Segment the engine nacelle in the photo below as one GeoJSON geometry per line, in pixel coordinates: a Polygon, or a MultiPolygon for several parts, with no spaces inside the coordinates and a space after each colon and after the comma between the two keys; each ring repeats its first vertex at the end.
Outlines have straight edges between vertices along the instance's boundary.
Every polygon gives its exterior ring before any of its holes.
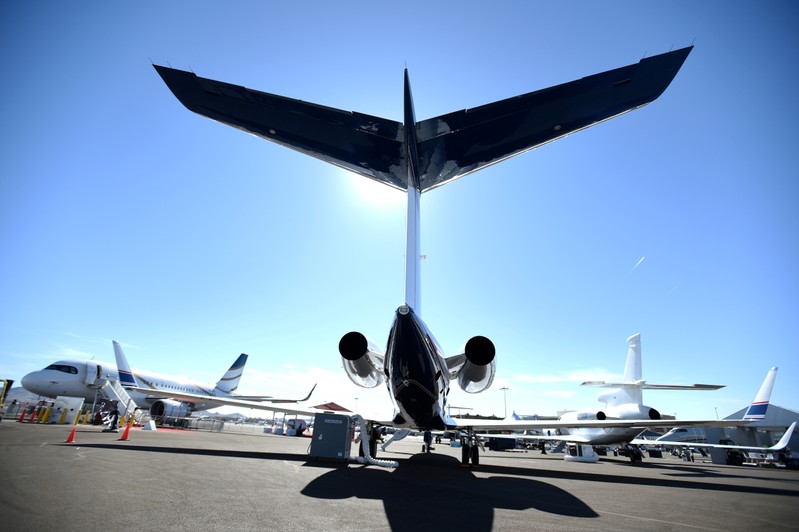
{"type": "Polygon", "coordinates": [[[163,423],[175,425],[180,423],[181,419],[187,417],[191,411],[191,405],[189,404],[167,399],[161,399],[154,402],[150,408],[150,416],[155,420],[161,421],[163,423]]]}
{"type": "Polygon", "coordinates": [[[463,352],[466,360],[456,375],[460,388],[468,393],[479,393],[490,387],[495,373],[495,346],[488,338],[481,336],[474,336],[464,345],[463,352]]]}
{"type": "Polygon", "coordinates": [[[360,333],[352,331],[344,335],[339,342],[339,349],[345,371],[352,382],[357,385],[366,388],[372,388],[384,382],[385,378],[383,362],[383,356],[376,344],[360,333]]]}
{"type": "Polygon", "coordinates": [[[632,403],[628,403],[607,409],[607,414],[609,418],[620,419],[658,420],[662,419],[659,411],[654,408],[644,405],[640,405],[632,403]]]}
{"type": "Polygon", "coordinates": [[[563,421],[590,421],[597,420],[601,421],[607,419],[606,413],[602,411],[590,410],[584,410],[582,411],[566,412],[558,418],[563,421]]]}

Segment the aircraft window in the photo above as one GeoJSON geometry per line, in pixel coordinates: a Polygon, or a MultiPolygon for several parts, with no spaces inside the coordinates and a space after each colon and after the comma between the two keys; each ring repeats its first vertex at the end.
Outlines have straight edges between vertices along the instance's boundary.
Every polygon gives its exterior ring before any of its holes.
{"type": "Polygon", "coordinates": [[[71,374],[78,374],[78,371],[76,367],[67,365],[57,364],[52,364],[45,368],[47,370],[53,370],[71,374]]]}

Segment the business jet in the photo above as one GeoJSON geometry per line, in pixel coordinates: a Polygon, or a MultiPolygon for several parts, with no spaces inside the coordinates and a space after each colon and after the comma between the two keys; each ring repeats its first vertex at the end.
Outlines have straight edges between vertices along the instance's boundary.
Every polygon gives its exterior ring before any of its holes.
{"type": "Polygon", "coordinates": [[[215,398],[224,397],[238,397],[251,401],[299,402],[307,400],[313,391],[302,399],[278,399],[267,396],[242,396],[235,393],[248,358],[246,354],[239,355],[232,365],[215,384],[197,384],[186,380],[148,371],[132,371],[128,365],[121,347],[117,341],[112,341],[117,364],[92,360],[61,360],[49,365],[45,368],[25,375],[21,381],[22,386],[29,391],[41,396],[54,398],[58,396],[80,397],[89,402],[96,400],[99,388],[107,381],[117,381],[122,373],[130,378],[134,375],[141,388],[128,393],[138,408],[147,408],[153,417],[160,420],[171,421],[187,416],[193,411],[207,410],[222,406],[215,398]],[[172,394],[191,393],[196,396],[192,402],[182,402],[150,395],[149,391],[167,391],[172,394]]]}
{"type": "MultiPolygon", "coordinates": [[[[656,409],[642,404],[642,389],[669,390],[715,390],[724,386],[703,384],[685,385],[665,385],[648,383],[641,378],[641,348],[640,333],[628,338],[628,355],[622,382],[588,381],[581,385],[590,386],[613,387],[608,391],[600,394],[598,401],[605,403],[602,410],[590,409],[567,413],[559,417],[559,421],[586,419],[638,419],[647,417],[654,420],[662,418],[656,409]]],[[[664,420],[661,425],[676,425],[665,435],[653,440],[637,438],[641,430],[634,428],[576,428],[570,427],[555,429],[555,434],[523,435],[516,438],[543,441],[563,441],[568,445],[564,459],[570,461],[595,462],[601,459],[592,446],[627,444],[632,446],[628,455],[631,461],[640,461],[643,455],[637,447],[643,445],[671,444],[680,445],[689,439],[688,435],[704,435],[702,425],[683,426],[671,420],[664,420]]],[[[778,368],[771,368],[754,399],[740,422],[746,424],[762,420],[768,406],[778,368]]],[[[728,426],[735,426],[738,420],[725,420],[728,426]]],[[[700,447],[692,441],[685,446],[700,447]]],[[[736,448],[736,446],[725,446],[722,448],[736,448]]],[[[712,427],[721,427],[716,422],[712,427]]]]}
{"type": "MultiPolygon", "coordinates": [[[[452,379],[466,392],[479,393],[490,387],[495,373],[495,345],[482,334],[470,337],[458,354],[447,357],[421,316],[420,194],[476,171],[643,106],[659,97],[676,75],[693,47],[689,47],[643,59],[638,63],[472,109],[463,110],[421,121],[416,120],[408,71],[404,70],[404,110],[402,122],[327,107],[197,76],[192,72],[153,65],[176,98],[193,112],[343,168],[407,193],[405,273],[405,299],[395,312],[385,351],[357,330],[343,334],[338,346],[345,372],[354,384],[368,389],[385,383],[396,408],[394,415],[383,420],[370,420],[370,424],[425,430],[464,429],[470,434],[463,455],[464,464],[478,464],[478,447],[472,433],[478,421],[468,420],[468,426],[448,415],[446,405],[452,379]]],[[[574,420],[573,426],[587,427],[650,426],[651,420],[593,420],[574,420]]],[[[518,421],[503,421],[492,424],[519,428],[518,421]]]]}

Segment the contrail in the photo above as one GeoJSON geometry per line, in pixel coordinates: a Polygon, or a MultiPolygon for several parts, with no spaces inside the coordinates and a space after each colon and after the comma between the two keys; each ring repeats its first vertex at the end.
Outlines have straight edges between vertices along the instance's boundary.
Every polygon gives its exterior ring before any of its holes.
{"type": "Polygon", "coordinates": [[[638,261],[633,267],[630,271],[629,273],[631,273],[639,267],[645,259],[645,256],[642,256],[638,261]]]}

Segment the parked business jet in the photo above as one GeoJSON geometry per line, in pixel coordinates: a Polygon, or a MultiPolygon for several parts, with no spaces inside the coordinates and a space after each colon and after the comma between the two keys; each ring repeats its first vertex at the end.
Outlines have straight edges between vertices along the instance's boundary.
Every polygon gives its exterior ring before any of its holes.
{"type": "MultiPolygon", "coordinates": [[[[472,336],[458,354],[447,357],[421,317],[420,236],[420,202],[421,194],[458,178],[650,103],[668,87],[693,47],[689,47],[642,60],[638,63],[498,102],[421,121],[416,121],[408,72],[404,71],[404,116],[402,122],[322,106],[201,77],[193,73],[160,66],[154,66],[173,94],[191,111],[407,192],[407,216],[405,278],[405,301],[397,308],[385,351],[360,332],[348,332],[338,343],[345,371],[355,385],[370,388],[385,383],[395,406],[395,415],[384,420],[372,420],[372,424],[424,430],[464,429],[472,433],[477,421],[468,419],[469,426],[449,416],[446,407],[451,379],[470,394],[484,391],[491,385],[495,372],[495,346],[486,336],[472,336]]],[[[574,420],[574,426],[633,426],[633,420],[574,420]]],[[[464,463],[478,463],[476,440],[470,437],[463,456],[464,463]]],[[[518,429],[517,421],[503,423],[518,429]]]]}
{"type": "MultiPolygon", "coordinates": [[[[718,390],[724,385],[695,384],[689,385],[655,384],[649,383],[642,378],[641,348],[641,337],[639,333],[631,336],[627,339],[628,351],[622,382],[592,381],[583,382],[582,386],[592,386],[612,388],[599,394],[598,401],[604,404],[601,410],[595,408],[565,413],[557,419],[561,422],[569,423],[585,420],[639,420],[646,419],[656,421],[662,419],[658,409],[643,404],[642,389],[663,390],[718,390]]],[[[598,460],[599,456],[593,451],[592,446],[627,443],[634,439],[642,430],[637,427],[608,428],[604,427],[593,428],[579,427],[575,425],[555,428],[547,433],[523,438],[548,441],[562,441],[571,444],[577,455],[567,453],[566,458],[589,462],[598,460]]],[[[660,426],[680,423],[669,420],[659,422],[660,426]]]]}
{"type": "MultiPolygon", "coordinates": [[[[599,394],[598,401],[604,404],[603,410],[591,409],[565,413],[559,419],[563,421],[587,419],[644,419],[659,420],[662,416],[657,409],[643,404],[642,390],[646,389],[657,390],[699,390],[704,391],[721,389],[724,385],[696,384],[689,385],[655,384],[649,383],[642,378],[641,348],[641,337],[639,332],[627,338],[628,352],[622,382],[586,381],[581,385],[611,388],[599,394]]],[[[633,430],[621,429],[560,429],[563,440],[594,445],[603,445],[627,442],[638,434],[633,430]]]]}
{"type": "Polygon", "coordinates": [[[174,419],[187,416],[190,412],[215,408],[222,405],[214,399],[218,397],[239,397],[253,401],[296,402],[307,400],[310,396],[296,400],[277,399],[267,396],[240,396],[235,393],[249,355],[241,354],[219,380],[216,384],[202,385],[165,375],[147,371],[130,370],[119,342],[112,341],[118,365],[92,360],[60,360],[41,370],[30,373],[23,377],[21,383],[24,388],[41,396],[54,398],[58,396],[80,397],[89,402],[96,400],[99,388],[108,380],[118,380],[120,375],[120,367],[130,379],[134,376],[142,386],[140,390],[128,393],[139,408],[148,408],[154,417],[161,418],[174,419]],[[180,402],[149,395],[148,390],[168,391],[175,394],[187,392],[194,394],[197,398],[191,402],[180,402]]]}
{"type": "MultiPolygon", "coordinates": [[[[591,447],[597,445],[630,444],[633,448],[629,455],[631,461],[638,461],[642,456],[636,446],[663,444],[692,447],[713,447],[731,449],[751,450],[745,446],[701,444],[691,438],[700,438],[704,441],[704,427],[700,425],[683,426],[666,419],[661,425],[677,425],[670,432],[652,441],[636,437],[640,431],[636,429],[597,429],[561,428],[556,435],[526,436],[522,438],[549,441],[563,441],[569,444],[568,452],[563,458],[574,461],[597,462],[600,456],[591,447]]],[[[649,384],[641,380],[640,335],[636,334],[628,338],[629,351],[623,383],[607,383],[603,381],[587,381],[582,385],[603,386],[615,386],[620,387],[600,395],[598,399],[606,404],[603,411],[589,410],[564,414],[559,420],[588,418],[623,419],[625,415],[637,418],[646,415],[653,419],[659,419],[660,415],[655,409],[642,404],[641,389],[694,390],[710,390],[722,387],[718,385],[693,385],[689,386],[649,384]]],[[[755,397],[741,421],[748,424],[763,419],[768,406],[777,371],[776,367],[770,370],[755,397]]],[[[737,420],[726,420],[728,426],[733,426],[737,420]]],[[[714,427],[722,426],[715,422],[714,427]]]]}

